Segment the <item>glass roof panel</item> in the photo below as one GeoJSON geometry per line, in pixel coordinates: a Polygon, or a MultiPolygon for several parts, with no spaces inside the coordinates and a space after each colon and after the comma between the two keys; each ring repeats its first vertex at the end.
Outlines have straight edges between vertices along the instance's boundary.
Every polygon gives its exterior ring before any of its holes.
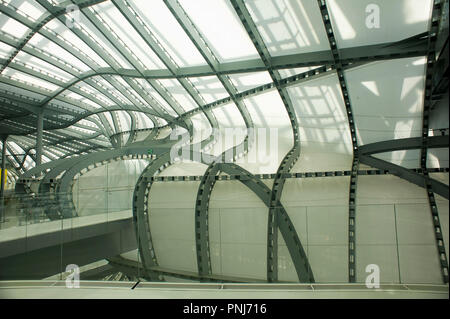
{"type": "Polygon", "coordinates": [[[346,112],[342,95],[336,74],[332,74],[291,87],[287,89],[297,114],[299,126],[299,136],[301,144],[300,158],[292,169],[294,172],[315,171],[346,170],[351,168],[352,148],[352,144],[346,112]]]}
{"type": "Polygon", "coordinates": [[[29,41],[28,43],[36,47],[50,55],[59,59],[65,62],[69,65],[73,66],[80,72],[85,72],[91,69],[86,64],[81,61],[69,52],[62,48],[58,45],[46,38],[39,34],[35,34],[29,41]]]}
{"type": "Polygon", "coordinates": [[[74,51],[83,56],[83,58],[87,60],[91,60],[100,67],[106,67],[108,66],[106,62],[88,45],[77,36],[73,32],[73,31],[64,24],[57,20],[53,20],[44,27],[57,33],[57,37],[72,47],[74,51]]]}
{"type": "Polygon", "coordinates": [[[180,67],[206,64],[206,62],[185,33],[164,3],[161,1],[154,1],[152,4],[151,10],[148,9],[148,5],[145,1],[133,0],[135,1],[127,1],[133,9],[138,15],[152,33],[169,53],[170,55],[180,67]]]}
{"type": "Polygon", "coordinates": [[[226,90],[222,84],[216,76],[208,76],[206,77],[202,77],[190,78],[189,80],[195,87],[200,93],[204,100],[208,103],[230,96],[229,95],[226,90]]]}
{"type": "Polygon", "coordinates": [[[161,96],[150,84],[149,82],[143,79],[136,79],[137,82],[141,85],[144,90],[149,96],[157,101],[168,113],[169,114],[176,117],[176,113],[170,106],[161,96]]]}
{"type": "Polygon", "coordinates": [[[280,55],[314,51],[329,50],[329,45],[317,1],[315,0],[298,1],[294,0],[251,0],[246,2],[246,6],[250,13],[271,55],[275,56],[280,55]]]}
{"type": "Polygon", "coordinates": [[[199,31],[205,38],[211,49],[215,54],[217,58],[220,62],[260,57],[241,23],[239,18],[233,9],[230,3],[223,0],[199,0],[195,1],[185,0],[181,0],[181,5],[199,31]]]}
{"type": "Polygon", "coordinates": [[[342,48],[397,41],[419,34],[426,31],[428,27],[431,11],[432,0],[380,0],[376,1],[368,0],[360,0],[356,1],[350,0],[328,0],[327,4],[336,38],[338,48],[342,48]]]}
{"type": "Polygon", "coordinates": [[[4,32],[17,38],[23,38],[24,36],[30,29],[21,23],[11,18],[6,18],[2,15],[3,17],[0,23],[0,30],[4,32]]]}
{"type": "Polygon", "coordinates": [[[14,63],[18,63],[22,65],[24,64],[27,68],[30,68],[35,71],[42,73],[42,76],[50,76],[60,81],[67,82],[75,77],[64,70],[58,68],[53,65],[31,55],[27,53],[23,52],[19,52],[14,59],[14,63]]]}
{"type": "Polygon", "coordinates": [[[132,56],[138,68],[145,69],[165,68],[164,65],[156,55],[148,46],[142,38],[130,24],[127,20],[111,2],[104,2],[90,9],[102,23],[103,25],[108,27],[112,35],[117,41],[117,46],[124,48],[129,48],[125,50],[132,56]]]}
{"type": "Polygon", "coordinates": [[[232,82],[238,91],[239,92],[245,91],[256,87],[264,84],[271,83],[272,79],[267,71],[260,72],[245,73],[237,74],[233,74],[229,75],[232,82]]]}
{"type": "Polygon", "coordinates": [[[2,42],[0,42],[0,57],[3,58],[8,58],[13,51],[14,51],[14,47],[11,46],[2,42]]]}
{"type": "Polygon", "coordinates": [[[360,145],[398,138],[417,137],[421,136],[422,128],[423,97],[424,91],[424,58],[409,58],[396,60],[379,61],[366,66],[345,71],[352,104],[358,139],[360,145]]]}
{"type": "Polygon", "coordinates": [[[285,78],[306,72],[314,69],[319,67],[321,66],[309,66],[311,67],[306,67],[287,69],[282,69],[278,70],[282,78],[285,78]]]}
{"type": "Polygon", "coordinates": [[[8,2],[11,4],[19,10],[25,13],[34,20],[38,20],[41,16],[46,16],[46,10],[36,1],[11,0],[8,2]]]}
{"type": "Polygon", "coordinates": [[[23,72],[15,70],[9,67],[8,67],[3,71],[2,75],[9,76],[13,79],[20,81],[25,82],[31,85],[32,86],[39,87],[49,91],[53,91],[59,88],[59,86],[57,86],[49,82],[23,72]]]}
{"type": "Polygon", "coordinates": [[[83,14],[82,19],[81,18],[82,23],[77,24],[77,28],[80,29],[83,34],[83,37],[87,39],[82,41],[92,41],[101,48],[101,52],[97,52],[101,57],[105,56],[110,59],[116,62],[120,67],[125,68],[132,68],[131,64],[120,54],[117,50],[101,33],[83,14]]]}
{"type": "Polygon", "coordinates": [[[181,85],[178,81],[171,79],[166,79],[158,81],[168,90],[168,91],[173,97],[181,106],[183,110],[188,111],[197,107],[198,106],[192,98],[181,85]]]}

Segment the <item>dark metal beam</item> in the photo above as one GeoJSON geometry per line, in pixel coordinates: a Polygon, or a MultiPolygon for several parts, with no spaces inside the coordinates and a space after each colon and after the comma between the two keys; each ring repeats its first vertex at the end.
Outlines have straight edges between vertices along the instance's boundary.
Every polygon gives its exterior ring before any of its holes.
{"type": "MultiPolygon", "coordinates": [[[[360,155],[360,162],[367,165],[378,168],[378,169],[387,170],[391,173],[414,184],[423,188],[426,188],[426,179],[428,178],[421,174],[417,173],[412,170],[408,169],[380,159],[367,155],[360,155]]],[[[429,178],[432,187],[434,192],[447,199],[449,199],[449,186],[442,183],[436,180],[429,178]]]]}
{"type": "Polygon", "coordinates": [[[367,144],[363,145],[359,147],[359,154],[365,155],[369,155],[377,153],[389,152],[401,150],[419,149],[425,145],[427,149],[432,148],[444,148],[449,147],[449,136],[431,136],[424,139],[420,137],[389,140],[367,144]]]}
{"type": "Polygon", "coordinates": [[[349,126],[353,149],[352,172],[350,177],[349,198],[348,234],[348,274],[349,282],[356,282],[356,259],[355,224],[356,193],[357,181],[357,171],[359,167],[358,146],[355,125],[353,117],[353,113],[343,66],[343,57],[337,45],[330,17],[325,0],[318,0],[318,4],[331,50],[338,77],[339,83],[347,113],[348,124],[349,126]]]}

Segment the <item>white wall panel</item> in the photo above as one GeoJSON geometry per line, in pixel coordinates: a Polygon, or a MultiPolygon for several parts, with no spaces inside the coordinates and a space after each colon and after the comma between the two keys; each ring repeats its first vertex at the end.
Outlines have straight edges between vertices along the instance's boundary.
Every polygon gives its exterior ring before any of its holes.
{"type": "Polygon", "coordinates": [[[347,245],[332,245],[328,246],[316,245],[308,247],[308,256],[311,267],[314,273],[314,278],[317,283],[333,283],[348,282],[348,249],[347,245]]]}
{"type": "Polygon", "coordinates": [[[281,200],[284,205],[291,206],[343,206],[348,205],[349,177],[319,177],[317,178],[291,178],[286,180],[281,200]]]}
{"type": "Polygon", "coordinates": [[[418,203],[427,203],[428,201],[426,193],[424,189],[398,177],[391,175],[372,175],[370,176],[358,176],[356,201],[357,205],[388,204],[396,204],[403,203],[407,204],[418,203]]]}
{"type": "Polygon", "coordinates": [[[213,273],[234,276],[262,279],[266,279],[266,264],[267,222],[268,210],[262,201],[251,191],[239,181],[217,181],[210,197],[209,216],[209,233],[211,244],[211,260],[213,273]]]}
{"type": "Polygon", "coordinates": [[[329,246],[332,245],[348,245],[348,206],[327,206],[323,207],[319,206],[307,207],[308,237],[308,246],[321,245],[329,246]]]}
{"type": "Polygon", "coordinates": [[[429,204],[425,203],[423,204],[399,204],[395,205],[397,216],[397,228],[399,245],[422,245],[426,244],[431,245],[435,244],[433,225],[429,204]]]}
{"type": "Polygon", "coordinates": [[[399,245],[399,259],[402,283],[429,283],[442,284],[441,270],[440,268],[436,245],[399,245]]]}
{"type": "Polygon", "coordinates": [[[396,245],[396,240],[395,217],[394,205],[358,205],[356,209],[356,243],[360,245],[396,245]]]}

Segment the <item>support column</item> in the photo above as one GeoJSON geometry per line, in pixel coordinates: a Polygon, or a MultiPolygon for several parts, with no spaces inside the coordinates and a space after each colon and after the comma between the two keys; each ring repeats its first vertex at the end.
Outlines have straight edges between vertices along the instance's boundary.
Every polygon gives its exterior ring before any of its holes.
{"type": "Polygon", "coordinates": [[[37,129],[36,148],[36,166],[40,165],[42,161],[42,148],[43,128],[43,112],[41,112],[37,114],[37,129]]]}
{"type": "Polygon", "coordinates": [[[2,158],[1,173],[1,177],[0,184],[1,182],[0,191],[0,223],[4,222],[5,218],[4,201],[4,191],[6,176],[5,172],[6,166],[6,147],[7,135],[3,135],[2,137],[1,135],[2,143],[2,158]]]}

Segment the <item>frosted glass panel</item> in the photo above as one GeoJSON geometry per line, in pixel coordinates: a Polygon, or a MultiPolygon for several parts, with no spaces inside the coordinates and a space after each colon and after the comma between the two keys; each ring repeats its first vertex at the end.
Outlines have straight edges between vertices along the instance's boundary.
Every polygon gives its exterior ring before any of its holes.
{"type": "Polygon", "coordinates": [[[302,1],[288,0],[267,0],[265,1],[257,0],[246,1],[246,5],[271,55],[295,54],[301,52],[307,52],[325,50],[329,49],[328,39],[326,35],[317,1],[313,0],[302,1]]]}
{"type": "Polygon", "coordinates": [[[381,61],[350,70],[345,72],[349,93],[351,100],[357,132],[358,141],[360,145],[386,140],[421,136],[422,124],[424,77],[424,58],[408,58],[395,60],[381,61]]]}
{"type": "Polygon", "coordinates": [[[329,0],[327,3],[336,37],[337,45],[340,48],[395,41],[401,40],[421,33],[427,31],[428,23],[430,18],[431,0],[379,0],[375,1],[369,0],[329,0]]]}

